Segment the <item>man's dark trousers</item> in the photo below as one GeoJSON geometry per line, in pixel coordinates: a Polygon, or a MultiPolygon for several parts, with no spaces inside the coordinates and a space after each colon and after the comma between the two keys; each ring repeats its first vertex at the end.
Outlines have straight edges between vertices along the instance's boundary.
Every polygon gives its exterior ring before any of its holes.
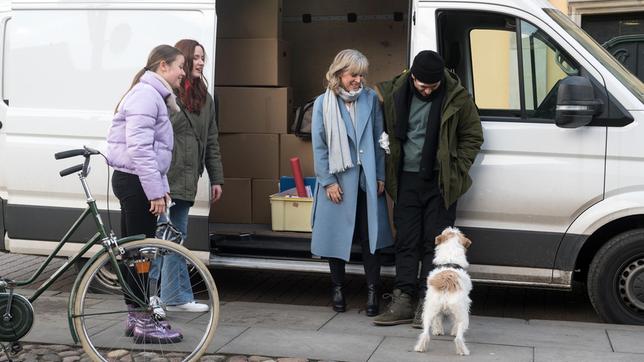
{"type": "Polygon", "coordinates": [[[431,179],[424,179],[414,172],[402,172],[399,178],[398,198],[394,210],[394,222],[396,229],[395,253],[396,275],[395,287],[410,295],[423,297],[426,289],[426,277],[433,268],[432,263],[434,255],[435,237],[441,233],[445,227],[454,225],[456,210],[456,202],[446,209],[438,184],[437,171],[435,171],[431,179]],[[420,281],[418,277],[418,260],[422,262],[420,281]]]}

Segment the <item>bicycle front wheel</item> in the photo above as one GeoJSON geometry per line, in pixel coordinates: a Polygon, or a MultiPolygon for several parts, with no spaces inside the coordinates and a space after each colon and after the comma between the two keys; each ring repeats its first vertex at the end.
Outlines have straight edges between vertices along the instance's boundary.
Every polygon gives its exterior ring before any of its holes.
{"type": "Polygon", "coordinates": [[[207,267],[183,246],[160,239],[143,239],[122,244],[126,254],[117,257],[119,268],[126,282],[126,286],[107,288],[101,279],[106,270],[114,270],[109,253],[104,253],[89,265],[76,284],[75,296],[73,302],[73,322],[82,347],[93,360],[113,361],[123,359],[133,360],[162,358],[178,361],[194,361],[206,352],[215,333],[219,312],[219,298],[214,281],[207,267]]]}

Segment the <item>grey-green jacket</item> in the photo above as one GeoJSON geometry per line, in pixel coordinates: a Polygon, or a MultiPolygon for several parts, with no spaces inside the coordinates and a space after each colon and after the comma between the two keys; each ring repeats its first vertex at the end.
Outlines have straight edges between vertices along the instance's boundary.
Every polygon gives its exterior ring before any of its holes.
{"type": "Polygon", "coordinates": [[[211,185],[224,184],[224,179],[218,140],[218,129],[216,121],[216,110],[212,97],[208,95],[199,115],[183,109],[171,117],[174,134],[174,144],[171,167],[168,173],[168,179],[170,187],[171,198],[189,201],[194,201],[197,190],[197,182],[206,167],[211,185]]]}

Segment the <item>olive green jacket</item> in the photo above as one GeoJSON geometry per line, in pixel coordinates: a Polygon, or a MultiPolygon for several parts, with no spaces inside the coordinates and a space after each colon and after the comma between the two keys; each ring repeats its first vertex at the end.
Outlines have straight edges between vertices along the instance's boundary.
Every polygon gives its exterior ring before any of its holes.
{"type": "MultiPolygon", "coordinates": [[[[445,77],[446,92],[441,112],[441,120],[437,153],[439,185],[445,204],[446,208],[453,204],[456,200],[468,190],[472,183],[469,171],[483,143],[483,132],[476,106],[467,91],[461,84],[457,76],[446,70],[445,77]]],[[[380,83],[377,87],[384,108],[385,128],[389,135],[390,147],[390,154],[386,156],[386,188],[393,201],[397,201],[398,179],[401,170],[402,154],[402,146],[399,139],[395,137],[396,116],[401,113],[395,108],[394,95],[401,87],[407,86],[407,78],[410,72],[406,71],[392,80],[380,83]]]]}
{"type": "Polygon", "coordinates": [[[170,193],[172,198],[190,201],[194,201],[197,190],[198,179],[206,168],[211,185],[224,184],[224,179],[218,140],[218,129],[216,121],[216,113],[215,104],[211,96],[207,94],[206,101],[199,114],[189,112],[182,107],[182,110],[172,115],[171,120],[174,133],[174,144],[171,167],[168,173],[168,179],[170,187],[170,193]]]}

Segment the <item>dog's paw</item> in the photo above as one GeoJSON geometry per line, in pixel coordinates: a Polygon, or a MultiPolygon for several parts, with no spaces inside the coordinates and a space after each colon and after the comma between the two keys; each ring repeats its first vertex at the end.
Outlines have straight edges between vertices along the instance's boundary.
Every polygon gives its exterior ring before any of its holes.
{"type": "Polygon", "coordinates": [[[443,328],[437,329],[439,328],[432,328],[432,335],[435,336],[440,336],[444,335],[444,331],[443,328]]]}
{"type": "Polygon", "coordinates": [[[415,352],[423,352],[427,351],[430,340],[430,339],[429,335],[421,334],[419,337],[414,349],[415,352]]]}
{"type": "Polygon", "coordinates": [[[466,356],[470,355],[470,352],[465,343],[464,340],[456,338],[454,341],[455,342],[456,352],[459,355],[466,356]]]}

